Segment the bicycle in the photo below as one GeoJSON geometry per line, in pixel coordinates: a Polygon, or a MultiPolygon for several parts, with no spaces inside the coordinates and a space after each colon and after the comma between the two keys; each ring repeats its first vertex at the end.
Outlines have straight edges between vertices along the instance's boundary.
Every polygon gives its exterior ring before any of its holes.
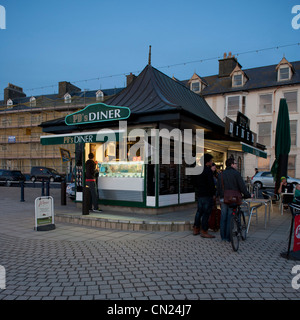
{"type": "Polygon", "coordinates": [[[231,218],[230,233],[230,240],[232,245],[233,251],[238,251],[240,238],[244,241],[245,239],[246,241],[247,233],[247,227],[244,213],[238,205],[232,205],[231,207],[233,210],[231,218]]]}

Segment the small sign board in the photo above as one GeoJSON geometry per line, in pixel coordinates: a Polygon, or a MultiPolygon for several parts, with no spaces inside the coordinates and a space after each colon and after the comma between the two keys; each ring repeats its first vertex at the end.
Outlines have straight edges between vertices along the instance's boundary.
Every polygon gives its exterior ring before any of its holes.
{"type": "Polygon", "coordinates": [[[294,240],[293,251],[295,252],[300,251],[300,215],[296,215],[294,221],[295,224],[294,229],[294,240]]]}
{"type": "Polygon", "coordinates": [[[8,136],[8,143],[16,143],[16,136],[8,136]]]}
{"type": "Polygon", "coordinates": [[[46,231],[55,229],[54,218],[54,205],[53,198],[50,196],[46,196],[44,197],[40,197],[36,198],[35,203],[35,230],[38,231],[46,231]]]}
{"type": "Polygon", "coordinates": [[[62,161],[63,162],[68,162],[72,160],[71,157],[70,151],[66,149],[62,148],[60,148],[60,153],[62,161]]]}

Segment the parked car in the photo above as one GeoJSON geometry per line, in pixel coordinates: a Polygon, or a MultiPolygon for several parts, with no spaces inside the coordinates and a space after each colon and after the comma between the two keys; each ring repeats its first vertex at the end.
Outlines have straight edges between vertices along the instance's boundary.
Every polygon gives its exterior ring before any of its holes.
{"type": "Polygon", "coordinates": [[[69,198],[74,199],[75,199],[75,183],[70,183],[69,185],[68,183],[66,190],[66,194],[67,194],[69,198]]]}
{"type": "MultiPolygon", "coordinates": [[[[264,171],[256,173],[254,177],[252,177],[251,182],[252,185],[257,187],[258,188],[264,188],[275,187],[275,182],[271,172],[267,171],[264,171]]],[[[295,184],[300,183],[300,179],[292,178],[288,176],[287,177],[287,182],[290,183],[295,184]]]]}
{"type": "Polygon", "coordinates": [[[5,170],[1,169],[0,172],[0,184],[6,185],[7,186],[11,186],[12,183],[15,182],[25,181],[26,179],[24,175],[18,170],[5,170]]]}
{"type": "Polygon", "coordinates": [[[45,179],[43,180],[48,180],[51,182],[57,181],[61,181],[63,178],[64,177],[55,170],[55,169],[44,167],[32,167],[31,171],[30,180],[33,182],[37,181],[35,180],[40,180],[45,179]]]}

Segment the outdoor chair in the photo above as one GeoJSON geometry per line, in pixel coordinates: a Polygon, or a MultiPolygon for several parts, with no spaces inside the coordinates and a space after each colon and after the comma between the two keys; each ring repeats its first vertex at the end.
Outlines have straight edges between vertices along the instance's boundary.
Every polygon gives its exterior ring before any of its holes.
{"type": "Polygon", "coordinates": [[[260,205],[256,205],[251,207],[249,202],[244,201],[243,202],[240,207],[241,207],[241,209],[244,213],[245,216],[248,216],[247,233],[248,233],[251,221],[252,216],[255,216],[256,218],[256,223],[258,223],[258,219],[257,208],[261,206],[261,203],[260,205]]]}
{"type": "Polygon", "coordinates": [[[279,196],[276,194],[272,192],[268,191],[263,191],[262,194],[265,199],[269,199],[271,204],[271,210],[273,214],[273,201],[277,201],[279,200],[279,196]]]}

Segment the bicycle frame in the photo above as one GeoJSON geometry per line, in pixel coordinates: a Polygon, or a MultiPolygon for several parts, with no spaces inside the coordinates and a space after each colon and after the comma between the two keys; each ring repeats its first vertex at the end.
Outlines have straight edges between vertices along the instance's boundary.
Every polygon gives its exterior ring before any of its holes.
{"type": "Polygon", "coordinates": [[[246,228],[245,217],[243,212],[240,208],[239,206],[235,205],[231,207],[233,208],[231,220],[230,238],[233,250],[237,251],[239,247],[239,239],[242,238],[242,240],[246,240],[246,233],[247,235],[246,228]]]}

